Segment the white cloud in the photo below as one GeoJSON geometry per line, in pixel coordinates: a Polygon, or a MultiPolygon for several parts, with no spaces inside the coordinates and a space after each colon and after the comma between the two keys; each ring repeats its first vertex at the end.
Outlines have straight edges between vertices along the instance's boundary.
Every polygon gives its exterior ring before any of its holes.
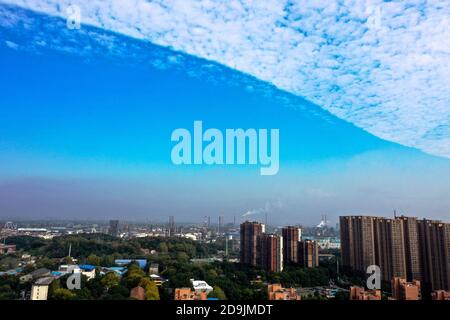
{"type": "Polygon", "coordinates": [[[120,0],[112,1],[90,0],[0,0],[4,2],[51,15],[65,17],[65,8],[70,4],[80,5],[82,23],[91,25],[166,46],[200,57],[212,60],[269,82],[281,89],[303,96],[339,117],[349,121],[379,137],[423,150],[432,154],[450,157],[450,2],[413,0],[384,2],[380,0],[283,1],[279,0],[218,1],[210,0],[197,1],[191,0],[120,0]]]}
{"type": "Polygon", "coordinates": [[[11,41],[6,40],[5,43],[9,48],[13,49],[17,49],[20,47],[17,44],[11,41]]]}

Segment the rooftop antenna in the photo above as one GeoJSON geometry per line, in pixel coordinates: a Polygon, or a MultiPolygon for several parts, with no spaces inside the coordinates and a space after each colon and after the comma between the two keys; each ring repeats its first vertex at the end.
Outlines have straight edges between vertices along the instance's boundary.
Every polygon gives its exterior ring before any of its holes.
{"type": "Polygon", "coordinates": [[[396,218],[396,210],[394,208],[394,218],[396,218]]]}
{"type": "Polygon", "coordinates": [[[265,224],[267,228],[268,217],[267,210],[265,213],[265,224]]]}

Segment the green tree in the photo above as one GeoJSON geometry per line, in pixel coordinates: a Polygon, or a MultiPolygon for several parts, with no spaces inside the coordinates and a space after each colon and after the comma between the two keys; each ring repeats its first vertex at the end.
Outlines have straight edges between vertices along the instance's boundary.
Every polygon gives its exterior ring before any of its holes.
{"type": "Polygon", "coordinates": [[[54,290],[51,298],[55,300],[72,300],[76,298],[76,294],[67,289],[63,288],[58,288],[54,290]]]}
{"type": "Polygon", "coordinates": [[[64,260],[62,262],[65,264],[71,265],[74,264],[73,258],[68,256],[62,259],[64,260]]]}
{"type": "Polygon", "coordinates": [[[98,256],[94,254],[90,254],[87,258],[87,263],[91,265],[97,266],[101,265],[101,258],[98,256]]]}
{"type": "Polygon", "coordinates": [[[107,300],[125,300],[129,298],[129,290],[123,286],[119,285],[118,285],[111,287],[107,294],[102,297],[102,299],[107,300]]]}
{"type": "Polygon", "coordinates": [[[97,277],[87,282],[86,283],[86,288],[91,292],[93,300],[94,299],[98,299],[101,297],[105,290],[104,286],[102,284],[102,278],[97,277]]]}
{"type": "Polygon", "coordinates": [[[43,257],[37,261],[36,264],[36,268],[47,268],[51,270],[53,269],[57,269],[59,262],[57,259],[52,259],[47,257],[43,257]]]}
{"type": "Polygon", "coordinates": [[[177,257],[176,260],[181,263],[185,263],[189,261],[189,257],[187,253],[181,251],[177,253],[177,257]]]}
{"type": "Polygon", "coordinates": [[[214,286],[214,287],[213,291],[209,293],[208,297],[212,298],[216,298],[221,300],[225,300],[227,299],[225,294],[223,290],[218,286],[214,286]]]}
{"type": "Polygon", "coordinates": [[[119,285],[120,281],[120,278],[114,272],[110,272],[106,274],[101,280],[102,285],[105,287],[106,291],[107,291],[113,287],[119,285]]]}
{"type": "Polygon", "coordinates": [[[13,256],[5,256],[4,258],[0,259],[0,269],[7,270],[17,268],[19,265],[20,260],[17,258],[13,256]]]}
{"type": "Polygon", "coordinates": [[[124,278],[124,282],[126,285],[128,289],[130,289],[137,286],[141,280],[141,279],[145,277],[145,273],[137,264],[133,263],[128,266],[128,270],[124,278]]]}
{"type": "Polygon", "coordinates": [[[103,266],[113,266],[114,264],[115,259],[114,255],[106,255],[108,256],[104,256],[101,260],[101,263],[99,263],[103,266]]]}
{"type": "Polygon", "coordinates": [[[49,286],[48,291],[49,298],[50,296],[51,298],[56,290],[61,288],[61,284],[59,278],[58,280],[52,281],[49,286]]]}
{"type": "Polygon", "coordinates": [[[18,296],[10,286],[5,284],[5,285],[0,286],[0,300],[12,300],[16,298],[18,296]]]}
{"type": "Polygon", "coordinates": [[[168,253],[169,249],[168,250],[168,246],[165,242],[161,242],[159,245],[159,251],[162,253],[168,253]]]}
{"type": "Polygon", "coordinates": [[[148,278],[142,278],[139,284],[139,286],[143,287],[145,291],[145,294],[146,300],[160,300],[160,297],[158,288],[154,281],[153,281],[148,278]]]}
{"type": "Polygon", "coordinates": [[[213,279],[218,277],[218,275],[217,271],[213,269],[209,269],[207,272],[207,276],[209,279],[213,279]]]}

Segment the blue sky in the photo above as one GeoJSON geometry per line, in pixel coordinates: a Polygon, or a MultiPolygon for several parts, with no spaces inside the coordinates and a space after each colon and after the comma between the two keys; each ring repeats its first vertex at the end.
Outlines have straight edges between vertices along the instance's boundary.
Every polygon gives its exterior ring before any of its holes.
{"type": "Polygon", "coordinates": [[[450,160],[424,154],[418,150],[383,140],[339,118],[301,96],[278,89],[272,84],[220,64],[144,41],[93,27],[83,26],[82,31],[67,30],[63,19],[0,5],[0,18],[5,22],[0,29],[0,87],[4,89],[0,98],[0,217],[71,218],[109,218],[165,220],[169,214],[185,221],[201,221],[203,215],[237,217],[249,211],[266,212],[280,223],[315,223],[323,213],[335,221],[338,214],[371,214],[390,215],[394,209],[407,214],[446,219],[450,218],[450,201],[446,196],[450,190],[450,160]],[[260,177],[258,167],[176,167],[170,162],[171,132],[178,127],[191,128],[194,120],[202,120],[205,127],[226,128],[280,128],[280,172],[276,177],[260,177]]]}
{"type": "MultiPolygon", "coordinates": [[[[79,7],[81,23],[146,41],[222,64],[272,84],[278,88],[304,97],[336,116],[348,121],[381,138],[408,146],[415,147],[434,155],[450,157],[450,83],[447,78],[450,71],[450,2],[441,0],[340,0],[318,1],[303,0],[229,1],[210,0],[206,1],[188,0],[134,0],[114,1],[92,0],[0,0],[3,3],[66,19],[69,4],[79,7]]],[[[91,39],[108,45],[110,50],[119,55],[120,44],[98,33],[88,34],[91,39]]],[[[25,16],[12,12],[2,18],[2,23],[7,26],[22,22],[25,16]]],[[[36,35],[30,45],[39,46],[50,45],[54,48],[60,46],[42,35],[36,35]]]]}

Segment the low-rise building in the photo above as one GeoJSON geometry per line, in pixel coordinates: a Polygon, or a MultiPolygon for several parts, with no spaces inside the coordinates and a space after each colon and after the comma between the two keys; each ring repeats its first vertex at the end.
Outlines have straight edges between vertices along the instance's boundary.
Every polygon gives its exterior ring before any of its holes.
{"type": "Polygon", "coordinates": [[[175,295],[174,300],[206,300],[209,293],[213,291],[213,288],[204,281],[202,280],[197,280],[191,279],[192,288],[175,288],[175,295]]]}
{"type": "Polygon", "coordinates": [[[26,282],[38,279],[44,277],[50,276],[51,275],[51,271],[49,269],[43,268],[42,268],[35,270],[28,274],[21,276],[20,279],[21,282],[26,282]]]}
{"type": "Polygon", "coordinates": [[[396,300],[420,300],[421,296],[421,288],[420,281],[414,280],[411,282],[407,282],[406,279],[398,277],[394,277],[391,282],[392,294],[392,298],[396,300]]]}
{"type": "Polygon", "coordinates": [[[281,284],[269,284],[268,287],[268,300],[301,300],[300,296],[295,289],[296,288],[283,288],[281,284]]]}
{"type": "Polygon", "coordinates": [[[167,280],[158,275],[154,274],[150,274],[150,278],[158,287],[162,285],[162,284],[167,280]]]}
{"type": "Polygon", "coordinates": [[[80,265],[79,268],[81,270],[81,274],[85,276],[86,276],[88,281],[95,278],[96,274],[96,270],[95,266],[91,265],[80,265]]]}
{"type": "Polygon", "coordinates": [[[213,291],[213,288],[204,281],[202,280],[196,280],[192,279],[189,281],[191,281],[193,288],[196,293],[205,292],[208,294],[212,291],[213,291]]]}
{"type": "Polygon", "coordinates": [[[126,266],[132,263],[137,263],[141,269],[143,269],[145,268],[147,264],[147,260],[145,259],[116,259],[115,262],[116,265],[121,266],[126,266]]]}
{"type": "Polygon", "coordinates": [[[16,245],[10,245],[0,244],[0,254],[7,254],[14,253],[16,250],[16,245]]]}
{"type": "Polygon", "coordinates": [[[153,264],[150,264],[149,269],[149,274],[153,274],[158,275],[159,273],[159,264],[155,263],[151,263],[153,264]]]}
{"type": "Polygon", "coordinates": [[[77,265],[60,265],[58,271],[63,274],[67,274],[80,273],[81,271],[80,267],[77,265]]]}
{"type": "Polygon", "coordinates": [[[367,291],[363,288],[362,287],[352,286],[350,289],[349,296],[350,300],[381,300],[381,290],[367,290],[367,291]]]}
{"type": "Polygon", "coordinates": [[[437,291],[433,291],[431,295],[432,296],[432,300],[450,300],[450,293],[449,291],[441,290],[435,290],[437,291]]]}
{"type": "Polygon", "coordinates": [[[52,282],[55,279],[52,277],[44,277],[34,281],[36,282],[32,285],[31,296],[31,300],[47,300],[48,296],[48,290],[49,286],[52,282]]]}
{"type": "Polygon", "coordinates": [[[60,265],[58,271],[59,275],[73,274],[77,274],[81,273],[82,275],[86,276],[88,281],[95,278],[96,274],[96,270],[95,266],[91,265],[60,265]]]}
{"type": "Polygon", "coordinates": [[[121,277],[126,274],[127,270],[128,270],[127,267],[102,267],[101,270],[100,274],[102,275],[106,274],[110,272],[114,272],[117,275],[121,277]]]}
{"type": "Polygon", "coordinates": [[[18,268],[12,269],[5,271],[0,272],[0,277],[6,275],[15,277],[16,276],[21,273],[23,269],[20,267],[18,268]]]}
{"type": "Polygon", "coordinates": [[[190,288],[177,288],[176,287],[175,292],[174,300],[207,300],[207,293],[203,291],[204,292],[196,292],[194,291],[190,288]]]}

